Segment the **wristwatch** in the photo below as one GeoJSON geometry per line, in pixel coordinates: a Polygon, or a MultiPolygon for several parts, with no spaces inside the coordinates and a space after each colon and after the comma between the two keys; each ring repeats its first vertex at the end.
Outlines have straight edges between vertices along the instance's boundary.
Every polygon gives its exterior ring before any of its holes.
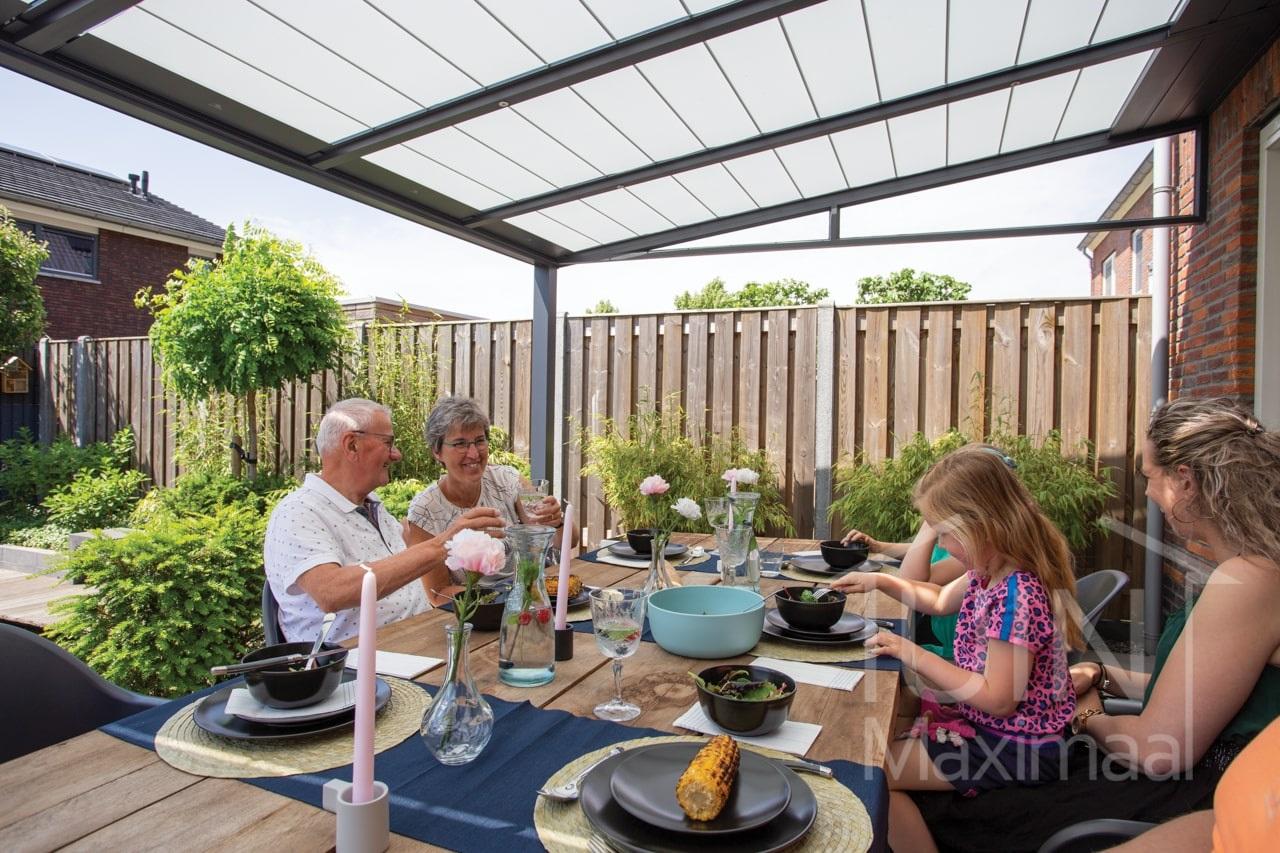
{"type": "Polygon", "coordinates": [[[1093,708],[1089,708],[1076,715],[1071,721],[1070,728],[1072,735],[1078,735],[1086,732],[1087,728],[1087,719],[1095,715],[1099,715],[1104,713],[1103,709],[1093,708]]]}

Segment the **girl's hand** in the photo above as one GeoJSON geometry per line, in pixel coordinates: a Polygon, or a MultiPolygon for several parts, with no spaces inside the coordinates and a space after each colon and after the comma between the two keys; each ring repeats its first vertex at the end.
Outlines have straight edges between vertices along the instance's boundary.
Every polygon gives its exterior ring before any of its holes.
{"type": "Polygon", "coordinates": [[[870,592],[878,588],[879,573],[873,572],[861,572],[853,571],[833,581],[831,585],[833,589],[850,593],[865,593],[870,592]]]}
{"type": "Polygon", "coordinates": [[[855,529],[850,529],[841,540],[842,544],[847,545],[851,543],[866,543],[872,552],[878,552],[883,550],[883,544],[865,533],[855,529]]]}
{"type": "Polygon", "coordinates": [[[865,646],[870,654],[874,656],[887,656],[899,659],[907,666],[914,669],[915,661],[919,647],[913,642],[891,631],[882,630],[865,642],[865,646]]]}
{"type": "Polygon", "coordinates": [[[1095,662],[1086,662],[1074,665],[1069,668],[1075,695],[1079,697],[1095,687],[1101,673],[1101,667],[1095,662]]]}

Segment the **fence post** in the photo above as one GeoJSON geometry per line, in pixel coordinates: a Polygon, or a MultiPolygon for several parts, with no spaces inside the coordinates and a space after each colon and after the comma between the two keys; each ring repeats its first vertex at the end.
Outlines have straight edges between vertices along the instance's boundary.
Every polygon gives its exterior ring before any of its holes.
{"type": "Polygon", "coordinates": [[[73,349],[75,410],[76,414],[75,439],[78,447],[85,447],[92,441],[92,428],[93,378],[89,363],[89,344],[93,339],[88,336],[78,336],[73,349]]]}
{"type": "Polygon", "coordinates": [[[819,304],[817,309],[816,350],[816,375],[814,449],[815,476],[814,483],[814,538],[831,539],[828,514],[832,499],[832,478],[834,418],[834,336],[835,318],[834,303],[819,304]]]}
{"type": "Polygon", "coordinates": [[[52,443],[55,430],[55,418],[53,404],[53,395],[54,385],[52,373],[50,337],[42,336],[38,342],[37,355],[37,376],[39,400],[37,431],[39,443],[46,446],[52,443]]]}

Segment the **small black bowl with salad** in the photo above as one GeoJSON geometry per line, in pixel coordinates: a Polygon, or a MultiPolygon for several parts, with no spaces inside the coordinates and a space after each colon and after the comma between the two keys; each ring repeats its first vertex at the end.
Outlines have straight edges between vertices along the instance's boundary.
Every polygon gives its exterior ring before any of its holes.
{"type": "Polygon", "coordinates": [[[790,676],[769,668],[740,664],[726,664],[709,667],[692,676],[697,686],[699,702],[705,714],[725,731],[742,736],[758,736],[774,731],[788,719],[789,709],[795,697],[796,683],[790,676]]]}
{"type": "Polygon", "coordinates": [[[837,622],[843,616],[847,595],[842,591],[828,590],[820,596],[815,596],[813,588],[798,586],[788,586],[778,592],[775,598],[779,615],[790,625],[800,630],[825,631],[837,622]]]}

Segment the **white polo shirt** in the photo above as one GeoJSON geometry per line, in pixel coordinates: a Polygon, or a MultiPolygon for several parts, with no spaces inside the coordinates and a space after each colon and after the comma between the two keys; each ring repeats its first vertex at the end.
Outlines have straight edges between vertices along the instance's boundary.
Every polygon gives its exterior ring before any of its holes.
{"type": "MultiPolygon", "coordinates": [[[[368,495],[376,510],[379,529],[357,511],[358,507],[316,474],[307,474],[302,486],[279,502],[272,514],[267,527],[264,548],[264,563],[267,579],[278,602],[280,627],[288,641],[311,641],[317,636],[324,613],[297,583],[299,577],[314,566],[330,563],[345,565],[379,560],[406,549],[400,523],[385,509],[376,494],[368,495]]],[[[431,608],[420,580],[414,580],[379,600],[377,623],[380,627],[431,608]]],[[[341,641],[358,634],[359,607],[338,612],[329,635],[330,641],[341,641]]]]}

